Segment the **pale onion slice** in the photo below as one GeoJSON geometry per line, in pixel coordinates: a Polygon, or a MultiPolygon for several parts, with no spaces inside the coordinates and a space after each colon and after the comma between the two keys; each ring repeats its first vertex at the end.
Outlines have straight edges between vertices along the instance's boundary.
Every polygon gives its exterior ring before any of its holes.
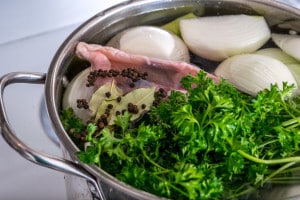
{"type": "Polygon", "coordinates": [[[189,62],[190,58],[188,49],[182,39],[175,35],[161,28],[156,27],[152,26],[139,26],[137,27],[129,28],[113,37],[107,44],[107,46],[111,46],[115,48],[119,49],[128,53],[147,56],[152,58],[156,58],[168,60],[177,61],[189,62]]]}
{"type": "Polygon", "coordinates": [[[298,85],[299,88],[300,84],[300,63],[295,59],[284,52],[279,48],[265,48],[267,49],[262,49],[255,52],[255,54],[263,55],[271,57],[280,61],[287,66],[293,75],[298,85]]]}
{"type": "Polygon", "coordinates": [[[266,49],[261,49],[253,53],[256,54],[263,55],[271,57],[276,59],[287,65],[291,64],[295,64],[299,62],[298,61],[289,55],[284,52],[279,48],[264,48],[266,49]]]}
{"type": "Polygon", "coordinates": [[[251,53],[255,51],[265,44],[270,39],[271,35],[270,30],[265,20],[262,16],[236,15],[226,15],[222,16],[215,16],[201,17],[193,19],[184,19],[180,21],[180,29],[182,37],[188,47],[194,54],[207,59],[215,61],[221,61],[231,56],[246,53],[251,53]]]}
{"type": "Polygon", "coordinates": [[[86,87],[87,79],[88,76],[90,72],[90,68],[87,68],[75,76],[69,84],[68,84],[63,96],[62,104],[62,108],[65,109],[72,108],[74,112],[74,114],[85,122],[90,119],[90,113],[89,109],[79,108],[77,108],[77,99],[86,99],[88,103],[94,91],[94,87],[86,87]]]}
{"type": "Polygon", "coordinates": [[[300,36],[298,35],[280,34],[273,33],[272,36],[274,43],[286,53],[299,61],[300,61],[300,36]]]}
{"type": "Polygon", "coordinates": [[[242,55],[237,55],[229,58],[222,62],[217,68],[215,72],[216,76],[222,77],[234,85],[238,89],[241,91],[254,96],[260,91],[264,89],[269,89],[271,84],[277,84],[281,90],[282,88],[283,82],[287,82],[289,84],[293,84],[297,87],[296,81],[289,69],[281,62],[273,58],[266,56],[262,55],[250,54],[246,54],[242,55]]]}

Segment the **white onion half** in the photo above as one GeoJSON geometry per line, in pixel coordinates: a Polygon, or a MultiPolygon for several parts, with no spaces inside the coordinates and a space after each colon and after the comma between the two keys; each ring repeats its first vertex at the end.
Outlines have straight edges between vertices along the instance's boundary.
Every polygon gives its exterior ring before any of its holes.
{"type": "Polygon", "coordinates": [[[229,58],[222,62],[217,68],[215,72],[216,76],[222,77],[232,83],[235,87],[241,91],[254,96],[260,91],[267,88],[269,89],[271,84],[277,84],[281,89],[284,81],[289,84],[293,84],[297,87],[296,81],[289,69],[281,62],[273,58],[266,56],[262,55],[250,54],[245,54],[243,55],[237,55],[229,58]]]}
{"type": "Polygon", "coordinates": [[[284,51],[284,52],[293,57],[299,61],[300,61],[300,36],[298,35],[280,34],[273,33],[272,36],[272,38],[276,45],[284,51]]]}
{"type": "Polygon", "coordinates": [[[270,30],[265,20],[262,16],[236,15],[225,15],[223,16],[215,16],[201,17],[193,19],[184,19],[180,21],[180,29],[182,37],[188,47],[194,54],[207,59],[215,61],[221,61],[231,56],[244,53],[250,53],[256,51],[270,39],[271,35],[270,30]]]}
{"type": "Polygon", "coordinates": [[[72,108],[74,112],[75,115],[80,118],[84,121],[86,122],[90,117],[90,113],[89,109],[77,108],[77,99],[81,99],[85,98],[88,103],[94,91],[94,87],[86,87],[87,79],[88,76],[90,72],[90,68],[87,68],[74,77],[70,83],[68,84],[63,96],[62,106],[64,110],[65,109],[72,108]]]}
{"type": "Polygon", "coordinates": [[[293,75],[298,85],[299,88],[300,84],[300,63],[295,59],[284,52],[279,48],[265,48],[267,49],[262,49],[258,51],[255,52],[255,54],[263,55],[271,57],[280,61],[284,64],[286,65],[293,75]]]}
{"type": "Polygon", "coordinates": [[[147,56],[149,57],[163,59],[168,60],[189,62],[190,58],[188,49],[182,39],[175,35],[161,28],[152,26],[140,26],[136,27],[130,28],[118,34],[111,39],[107,44],[107,46],[111,46],[119,49],[128,53],[147,56]]]}

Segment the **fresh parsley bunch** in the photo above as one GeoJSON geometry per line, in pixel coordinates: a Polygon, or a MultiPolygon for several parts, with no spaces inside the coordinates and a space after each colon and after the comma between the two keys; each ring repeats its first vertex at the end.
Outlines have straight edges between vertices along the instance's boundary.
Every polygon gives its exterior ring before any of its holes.
{"type": "Polygon", "coordinates": [[[86,138],[89,144],[85,151],[79,152],[78,156],[83,162],[96,164],[117,178],[135,187],[160,196],[175,199],[237,199],[242,197],[259,198],[257,191],[267,184],[275,184],[298,183],[299,177],[295,177],[295,172],[299,170],[300,117],[299,102],[299,97],[293,97],[294,86],[284,84],[282,91],[275,85],[258,93],[256,97],[249,96],[240,92],[224,80],[216,84],[201,71],[197,76],[185,76],[181,82],[187,93],[172,91],[168,99],[160,103],[157,107],[153,107],[147,115],[134,124],[130,123],[131,114],[126,113],[117,117],[114,128],[106,128],[99,132],[89,123],[86,138]]]}

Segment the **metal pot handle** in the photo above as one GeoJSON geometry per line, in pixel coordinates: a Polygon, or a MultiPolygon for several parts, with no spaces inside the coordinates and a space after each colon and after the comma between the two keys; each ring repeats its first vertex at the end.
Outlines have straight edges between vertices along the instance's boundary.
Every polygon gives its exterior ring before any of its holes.
{"type": "Polygon", "coordinates": [[[46,79],[46,74],[42,73],[11,72],[5,75],[0,79],[0,122],[1,128],[0,130],[3,137],[10,146],[14,149],[22,156],[28,160],[36,164],[66,173],[68,173],[85,179],[94,187],[91,191],[96,198],[103,200],[105,200],[105,197],[101,188],[91,174],[88,173],[83,167],[76,163],[62,158],[54,157],[50,155],[45,154],[32,149],[22,142],[16,135],[9,124],[4,105],[3,96],[4,91],[5,87],[10,84],[19,83],[44,84],[46,79]]]}

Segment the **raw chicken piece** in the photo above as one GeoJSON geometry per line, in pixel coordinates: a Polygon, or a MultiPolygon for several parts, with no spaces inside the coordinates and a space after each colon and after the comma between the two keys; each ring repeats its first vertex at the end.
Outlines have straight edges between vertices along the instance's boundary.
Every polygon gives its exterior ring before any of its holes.
{"type": "MultiPolygon", "coordinates": [[[[84,42],[79,42],[76,48],[76,54],[77,56],[90,62],[92,70],[96,70],[100,69],[107,70],[111,69],[120,70],[128,68],[134,68],[139,71],[148,73],[147,81],[153,84],[168,90],[172,89],[177,90],[183,90],[180,86],[180,81],[182,77],[189,74],[196,75],[200,69],[196,66],[183,62],[179,62],[145,57],[147,56],[129,54],[119,50],[111,47],[94,44],[88,44],[84,42]]],[[[209,74],[209,76],[216,82],[218,82],[218,78],[216,76],[209,74]]]]}

